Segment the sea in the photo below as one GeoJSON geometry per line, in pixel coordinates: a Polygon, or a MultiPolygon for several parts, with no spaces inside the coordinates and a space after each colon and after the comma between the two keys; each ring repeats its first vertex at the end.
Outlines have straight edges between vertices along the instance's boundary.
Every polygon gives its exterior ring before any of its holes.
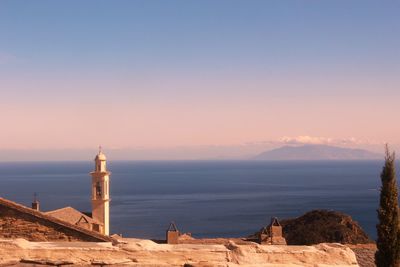
{"type": "MultiPolygon", "coordinates": [[[[313,209],[337,210],[350,215],[358,222],[371,238],[376,238],[377,209],[379,200],[380,177],[383,161],[267,161],[108,161],[108,168],[111,172],[110,181],[111,194],[110,211],[111,232],[121,234],[125,237],[160,239],[165,237],[165,232],[171,221],[175,222],[180,232],[190,232],[195,237],[242,237],[252,234],[268,223],[273,216],[280,219],[297,217],[313,209]]],[[[89,173],[94,167],[94,162],[0,162],[0,196],[25,205],[30,206],[35,192],[43,211],[70,206],[82,211],[90,211],[91,178],[89,173]]]]}

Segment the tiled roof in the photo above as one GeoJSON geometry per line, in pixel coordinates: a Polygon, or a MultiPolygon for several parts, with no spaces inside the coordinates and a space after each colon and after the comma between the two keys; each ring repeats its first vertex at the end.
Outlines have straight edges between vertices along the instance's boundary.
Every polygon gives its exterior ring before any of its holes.
{"type": "Polygon", "coordinates": [[[102,223],[92,218],[77,210],[73,208],[68,206],[63,208],[54,210],[53,211],[43,212],[46,214],[61,220],[68,222],[72,224],[77,224],[83,219],[92,224],[97,224],[102,225],[102,223]]]}
{"type": "Polygon", "coordinates": [[[46,214],[43,212],[37,211],[22,205],[6,199],[0,197],[0,205],[17,211],[26,214],[30,215],[39,219],[45,220],[59,226],[67,228],[73,231],[79,232],[80,234],[85,235],[92,238],[97,240],[100,242],[104,241],[109,242],[114,242],[115,240],[108,236],[103,235],[97,232],[88,230],[84,228],[79,226],[59,219],[46,214]]]}

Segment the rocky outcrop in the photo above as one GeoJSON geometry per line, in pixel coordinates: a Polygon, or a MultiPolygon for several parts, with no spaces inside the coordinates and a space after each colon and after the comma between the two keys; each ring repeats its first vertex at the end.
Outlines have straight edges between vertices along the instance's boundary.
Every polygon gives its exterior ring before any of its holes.
{"type": "Polygon", "coordinates": [[[127,239],[115,246],[110,243],[78,242],[31,242],[21,239],[15,240],[0,240],[0,266],[7,266],[18,263],[27,264],[34,264],[31,266],[72,264],[82,266],[92,265],[111,266],[129,265],[146,267],[153,266],[195,266],[200,267],[211,266],[215,267],[222,266],[227,267],[231,266],[290,267],[310,267],[321,266],[328,267],[332,266],[351,267],[358,266],[355,255],[351,249],[339,244],[321,244],[314,246],[285,246],[261,245],[254,243],[249,243],[245,245],[239,245],[229,239],[225,245],[179,244],[174,245],[168,244],[158,244],[149,240],[127,239]]]}
{"type": "Polygon", "coordinates": [[[281,224],[283,228],[283,234],[286,240],[289,245],[309,245],[323,243],[361,244],[374,243],[367,235],[356,221],[352,220],[350,216],[340,212],[324,210],[314,210],[307,213],[300,217],[292,219],[281,220],[281,224]]]}

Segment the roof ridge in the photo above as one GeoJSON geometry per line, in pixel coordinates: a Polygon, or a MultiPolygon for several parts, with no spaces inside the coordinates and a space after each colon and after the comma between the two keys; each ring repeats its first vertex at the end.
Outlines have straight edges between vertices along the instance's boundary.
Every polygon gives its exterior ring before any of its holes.
{"type": "Polygon", "coordinates": [[[78,212],[78,210],[70,206],[65,206],[67,207],[64,207],[48,211],[43,211],[43,213],[47,214],[59,211],[70,208],[71,209],[77,210],[78,212]]]}
{"type": "Polygon", "coordinates": [[[74,208],[75,207],[68,206],[66,207],[60,208],[55,210],[44,212],[44,213],[62,220],[65,221],[66,221],[61,218],[57,217],[58,215],[63,213],[64,212],[72,211],[78,214],[82,217],[83,217],[87,220],[93,223],[104,225],[103,223],[79,210],[74,208]]]}

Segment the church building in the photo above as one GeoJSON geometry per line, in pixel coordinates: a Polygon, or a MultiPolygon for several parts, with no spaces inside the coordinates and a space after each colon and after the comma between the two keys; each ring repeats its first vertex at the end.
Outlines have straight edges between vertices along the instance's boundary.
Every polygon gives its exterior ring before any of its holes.
{"type": "Polygon", "coordinates": [[[106,162],[106,156],[99,147],[99,151],[94,160],[95,162],[95,169],[89,174],[92,176],[91,183],[91,199],[92,213],[83,213],[72,208],[68,207],[52,211],[46,212],[49,215],[58,218],[58,219],[68,221],[76,225],[82,226],[90,230],[98,232],[105,235],[109,235],[109,204],[110,200],[109,187],[109,178],[110,172],[107,171],[106,162]]]}
{"type": "Polygon", "coordinates": [[[5,199],[0,197],[0,238],[24,238],[31,241],[49,241],[53,240],[80,241],[113,241],[109,237],[109,209],[110,196],[109,192],[110,172],[107,171],[106,162],[106,157],[100,148],[98,153],[95,158],[95,167],[91,174],[91,196],[92,212],[82,212],[68,206],[63,208],[45,212],[39,210],[40,205],[36,198],[32,204],[32,209],[5,199]]]}

